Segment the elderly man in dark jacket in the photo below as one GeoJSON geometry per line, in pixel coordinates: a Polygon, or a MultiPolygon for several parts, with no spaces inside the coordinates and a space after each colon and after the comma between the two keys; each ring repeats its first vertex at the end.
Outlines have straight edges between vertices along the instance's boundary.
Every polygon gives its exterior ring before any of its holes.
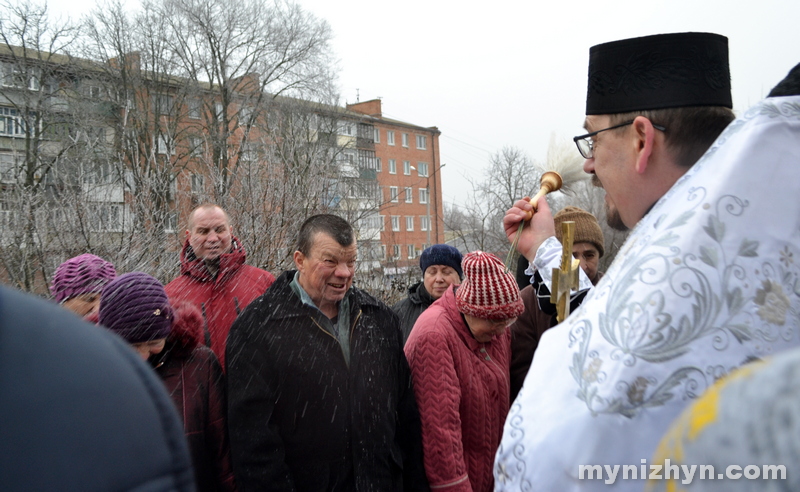
{"type": "Polygon", "coordinates": [[[397,318],[387,306],[352,286],[357,250],[353,229],[345,220],[332,215],[311,216],[301,227],[294,259],[298,271],[284,272],[266,293],[248,306],[232,325],[227,346],[227,371],[229,387],[229,426],[234,472],[241,490],[300,491],[365,491],[384,492],[428,489],[422,464],[420,425],[397,318]]]}

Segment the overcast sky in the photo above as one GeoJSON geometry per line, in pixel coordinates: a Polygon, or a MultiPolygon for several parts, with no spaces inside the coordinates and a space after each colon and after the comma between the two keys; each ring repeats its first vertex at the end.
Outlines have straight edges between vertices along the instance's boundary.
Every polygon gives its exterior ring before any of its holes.
{"type": "Polygon", "coordinates": [[[333,46],[340,60],[340,80],[343,100],[350,102],[382,97],[384,115],[423,126],[437,126],[442,133],[440,140],[445,203],[461,203],[470,197],[464,176],[480,177],[491,155],[506,146],[518,147],[535,160],[544,162],[551,134],[571,142],[571,137],[582,132],[589,47],[614,40],[667,32],[702,31],[728,36],[734,108],[738,113],[759,100],[800,60],[800,3],[796,0],[753,0],[585,1],[521,1],[497,0],[478,2],[427,0],[407,0],[403,2],[381,2],[362,0],[299,0],[300,5],[329,22],[335,35],[333,46]]]}
{"type": "MultiPolygon", "coordinates": [[[[342,103],[381,97],[384,116],[423,126],[437,126],[440,131],[441,160],[447,166],[441,171],[445,203],[463,203],[471,195],[465,177],[479,178],[491,156],[505,146],[518,147],[534,160],[544,162],[551,135],[571,143],[571,137],[582,132],[589,47],[598,43],[665,32],[702,31],[728,36],[734,108],[739,113],[763,97],[800,59],[800,0],[665,0],[549,1],[497,0],[478,2],[447,0],[407,0],[399,3],[370,0],[297,0],[302,7],[329,22],[334,34],[333,48],[339,60],[342,103]]],[[[87,12],[94,1],[60,0],[58,7],[72,3],[71,17],[87,12]]]]}

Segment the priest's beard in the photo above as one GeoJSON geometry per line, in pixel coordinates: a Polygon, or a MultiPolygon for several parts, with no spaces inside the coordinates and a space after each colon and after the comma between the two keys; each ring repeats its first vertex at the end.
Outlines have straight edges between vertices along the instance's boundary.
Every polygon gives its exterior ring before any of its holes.
{"type": "MultiPolygon", "coordinates": [[[[605,202],[605,208],[606,222],[612,229],[620,231],[627,231],[628,227],[623,222],[617,209],[610,206],[607,200],[605,202]]],[[[592,184],[596,187],[603,188],[602,184],[596,174],[592,174],[592,184]]]]}
{"type": "Polygon", "coordinates": [[[605,205],[606,221],[609,226],[613,229],[619,231],[627,231],[628,227],[624,224],[619,213],[615,208],[611,208],[609,204],[606,201],[605,205]]]}

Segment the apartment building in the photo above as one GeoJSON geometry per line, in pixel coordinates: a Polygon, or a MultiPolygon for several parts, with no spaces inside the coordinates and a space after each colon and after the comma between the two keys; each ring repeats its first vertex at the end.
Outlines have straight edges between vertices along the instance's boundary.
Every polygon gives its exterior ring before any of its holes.
{"type": "Polygon", "coordinates": [[[381,195],[381,201],[378,220],[382,227],[380,233],[380,254],[385,274],[389,276],[415,274],[419,255],[429,245],[444,242],[444,230],[439,148],[439,130],[435,127],[424,127],[384,117],[382,113],[381,100],[375,99],[347,105],[347,110],[365,115],[364,120],[372,125],[375,160],[374,168],[381,195]]]}

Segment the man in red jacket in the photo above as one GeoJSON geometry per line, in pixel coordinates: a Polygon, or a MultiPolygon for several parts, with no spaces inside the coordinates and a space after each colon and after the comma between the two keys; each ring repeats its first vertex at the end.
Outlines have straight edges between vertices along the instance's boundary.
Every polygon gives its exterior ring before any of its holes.
{"type": "Polygon", "coordinates": [[[269,272],[245,264],[246,251],[233,234],[228,215],[221,207],[213,204],[203,204],[194,209],[190,214],[187,221],[186,239],[180,255],[181,275],[166,286],[167,293],[172,300],[188,300],[200,308],[205,321],[204,337],[206,343],[216,354],[223,368],[225,367],[225,344],[230,327],[238,314],[252,301],[265,292],[275,279],[269,272]]]}

